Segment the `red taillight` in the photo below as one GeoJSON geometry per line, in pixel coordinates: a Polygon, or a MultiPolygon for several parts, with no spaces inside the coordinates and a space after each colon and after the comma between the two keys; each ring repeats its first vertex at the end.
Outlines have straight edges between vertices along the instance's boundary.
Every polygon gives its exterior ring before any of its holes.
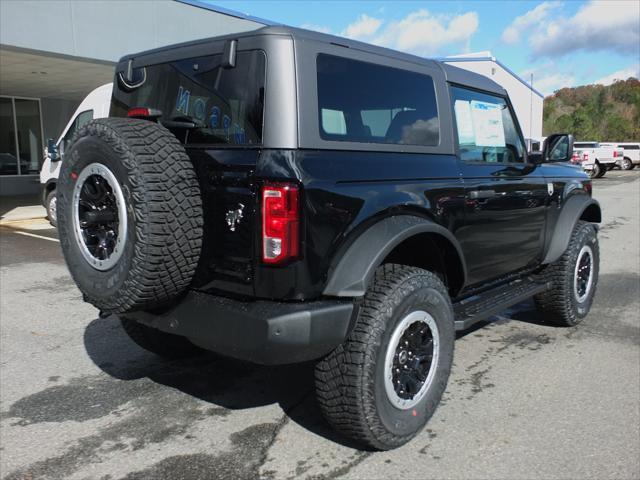
{"type": "Polygon", "coordinates": [[[589,154],[585,152],[584,154],[583,152],[583,157],[582,161],[584,162],[588,162],[589,160],[589,154]]]}
{"type": "Polygon", "coordinates": [[[615,159],[618,155],[618,153],[615,149],[613,152],[613,156],[615,159]]]}
{"type": "Polygon", "coordinates": [[[297,257],[299,253],[299,234],[300,224],[299,201],[299,188],[295,185],[279,184],[267,184],[262,187],[262,254],[263,262],[271,264],[280,264],[297,257]]]}
{"type": "Polygon", "coordinates": [[[127,116],[131,118],[156,118],[161,116],[163,114],[158,110],[145,107],[136,107],[128,109],[127,116]]]}
{"type": "Polygon", "coordinates": [[[571,163],[575,164],[579,163],[579,157],[578,153],[573,153],[571,160],[571,163]]]}

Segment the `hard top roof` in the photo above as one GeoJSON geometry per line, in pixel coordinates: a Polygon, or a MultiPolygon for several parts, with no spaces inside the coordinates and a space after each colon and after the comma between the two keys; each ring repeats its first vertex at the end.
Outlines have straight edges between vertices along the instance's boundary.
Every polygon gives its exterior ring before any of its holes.
{"type": "Polygon", "coordinates": [[[128,55],[122,58],[121,62],[158,52],[198,45],[230,39],[240,39],[244,37],[252,37],[264,35],[281,35],[302,40],[321,43],[338,45],[360,51],[397,59],[412,63],[433,66],[442,70],[447,81],[503,95],[505,91],[503,87],[485,76],[449,65],[437,60],[429,59],[379,46],[328,34],[299,28],[281,25],[267,26],[254,30],[221,36],[213,37],[181,43],[128,55]]]}

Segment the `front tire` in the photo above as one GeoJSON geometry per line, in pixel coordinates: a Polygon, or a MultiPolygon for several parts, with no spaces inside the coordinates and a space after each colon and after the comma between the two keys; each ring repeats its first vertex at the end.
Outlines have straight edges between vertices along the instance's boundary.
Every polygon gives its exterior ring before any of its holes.
{"type": "Polygon", "coordinates": [[[446,287],[435,274],[421,269],[388,263],[377,270],[372,286],[367,291],[354,328],[345,342],[316,365],[316,395],[323,414],[334,428],[351,439],[372,449],[387,450],[401,446],[418,434],[433,414],[446,387],[452,363],[455,337],[453,311],[446,287]]]}
{"type": "Polygon", "coordinates": [[[570,327],[578,324],[589,312],[596,292],[599,270],[599,246],[596,231],[593,225],[587,222],[579,221],[574,229],[569,245],[560,259],[545,268],[545,280],[551,284],[550,289],[536,296],[534,300],[538,308],[544,315],[545,320],[560,326],[570,327]]]}

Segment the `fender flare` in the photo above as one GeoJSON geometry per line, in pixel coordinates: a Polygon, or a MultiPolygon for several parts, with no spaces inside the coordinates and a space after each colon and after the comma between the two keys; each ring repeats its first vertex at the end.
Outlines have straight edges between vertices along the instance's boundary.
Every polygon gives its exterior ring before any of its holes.
{"type": "Polygon", "coordinates": [[[458,242],[452,233],[442,226],[424,218],[411,215],[398,215],[383,219],[365,230],[346,250],[343,255],[339,256],[339,260],[330,271],[328,281],[323,292],[325,296],[346,297],[356,297],[363,296],[374,275],[377,268],[394,248],[405,240],[415,235],[425,233],[434,233],[443,237],[454,246],[459,258],[462,269],[463,283],[466,279],[466,268],[462,251],[458,242]]]}
{"type": "Polygon", "coordinates": [[[553,235],[550,241],[542,263],[547,264],[552,263],[560,258],[568,246],[574,229],[577,223],[581,218],[587,209],[592,209],[593,211],[588,220],[595,223],[601,222],[601,211],[599,203],[594,199],[586,195],[572,195],[565,203],[558,217],[554,230],[553,235]]]}

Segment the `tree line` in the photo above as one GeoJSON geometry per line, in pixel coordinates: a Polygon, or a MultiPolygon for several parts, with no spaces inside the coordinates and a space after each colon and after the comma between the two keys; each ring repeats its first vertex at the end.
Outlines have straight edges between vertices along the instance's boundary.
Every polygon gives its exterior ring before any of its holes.
{"type": "Polygon", "coordinates": [[[576,140],[588,140],[604,142],[621,142],[640,141],[640,80],[634,78],[624,79],[607,86],[601,85],[588,85],[571,88],[562,88],[544,99],[543,120],[543,135],[547,136],[551,133],[558,132],[572,133],[576,140]]]}

